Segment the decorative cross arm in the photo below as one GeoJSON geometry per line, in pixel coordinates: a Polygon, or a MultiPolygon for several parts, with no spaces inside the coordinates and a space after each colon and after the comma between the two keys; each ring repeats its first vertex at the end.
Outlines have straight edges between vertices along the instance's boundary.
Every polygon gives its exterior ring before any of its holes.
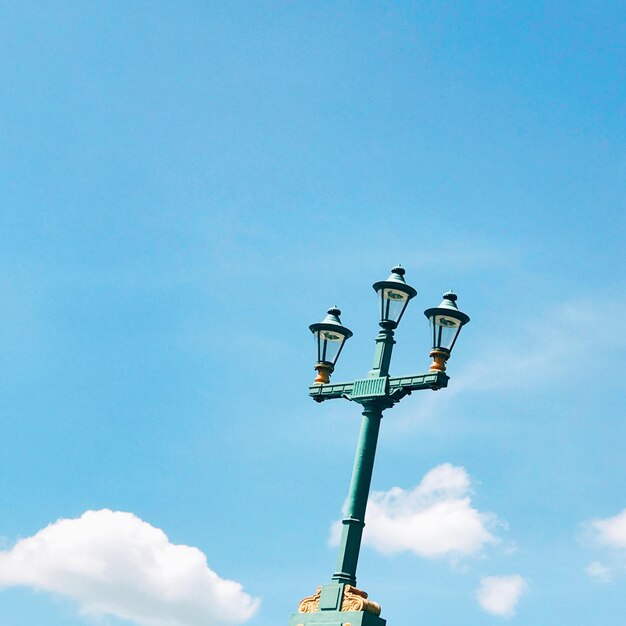
{"type": "Polygon", "coordinates": [[[431,370],[429,373],[396,377],[385,376],[381,377],[371,377],[343,383],[331,383],[320,385],[313,385],[309,387],[309,396],[318,402],[330,399],[342,398],[354,401],[358,401],[382,397],[388,397],[395,403],[413,391],[425,389],[437,390],[447,387],[449,377],[444,372],[431,370]]]}

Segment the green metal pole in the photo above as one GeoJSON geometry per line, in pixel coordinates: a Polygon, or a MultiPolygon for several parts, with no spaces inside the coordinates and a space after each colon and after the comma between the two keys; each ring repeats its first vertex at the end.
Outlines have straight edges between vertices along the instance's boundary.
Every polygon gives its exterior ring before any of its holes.
{"type": "Polygon", "coordinates": [[[334,581],[341,582],[356,586],[356,571],[360,549],[366,509],[373,469],[378,436],[383,407],[374,401],[364,406],[362,425],[354,465],[347,504],[346,514],[342,522],[343,526],[337,565],[337,570],[332,577],[334,581]]]}
{"type": "Polygon", "coordinates": [[[368,374],[368,377],[383,377],[388,375],[394,342],[394,330],[386,327],[382,327],[376,340],[374,358],[372,368],[368,374]]]}
{"type": "MultiPolygon", "coordinates": [[[[363,417],[348,496],[346,514],[342,521],[343,526],[336,569],[332,580],[356,586],[356,573],[365,519],[365,514],[372,476],[379,431],[383,410],[391,405],[384,398],[363,401],[363,417]]],[[[373,366],[368,377],[387,377],[392,352],[395,342],[393,329],[383,326],[376,340],[373,366]]]]}

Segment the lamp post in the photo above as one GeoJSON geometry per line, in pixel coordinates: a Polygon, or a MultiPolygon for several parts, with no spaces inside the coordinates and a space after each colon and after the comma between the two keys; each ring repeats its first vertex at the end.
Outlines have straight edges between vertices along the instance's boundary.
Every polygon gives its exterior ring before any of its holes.
{"type": "Polygon", "coordinates": [[[441,305],[425,310],[432,332],[432,348],[430,354],[433,360],[428,372],[397,377],[389,376],[389,370],[394,343],[394,333],[410,301],[418,292],[404,280],[405,269],[397,265],[387,280],[375,282],[373,286],[378,295],[380,310],[380,330],[376,340],[373,365],[366,378],[343,383],[331,383],[330,378],[345,343],[353,333],[340,322],[341,312],[336,307],[330,308],[324,321],[309,326],[317,342],[317,376],[308,393],[317,403],[340,397],[362,405],[362,423],[348,496],[336,567],[330,583],[318,587],[316,593],[303,599],[290,619],[289,626],[385,626],[386,621],[380,617],[381,607],[368,599],[368,594],[356,588],[356,573],[380,424],[383,412],[414,391],[425,389],[437,390],[447,386],[449,378],[445,372],[446,365],[462,327],[469,322],[469,316],[459,310],[456,304],[457,296],[451,292],[445,293],[441,305]]]}

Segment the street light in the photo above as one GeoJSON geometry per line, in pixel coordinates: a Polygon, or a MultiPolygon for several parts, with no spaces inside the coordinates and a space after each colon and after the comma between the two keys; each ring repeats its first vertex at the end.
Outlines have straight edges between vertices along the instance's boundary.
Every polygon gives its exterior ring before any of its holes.
{"type": "Polygon", "coordinates": [[[432,332],[432,348],[430,355],[434,359],[429,369],[434,370],[445,371],[445,364],[451,353],[462,327],[470,321],[469,316],[459,310],[456,304],[457,296],[451,290],[443,294],[443,300],[438,307],[429,308],[424,313],[429,320],[432,332]]]}
{"type": "Polygon", "coordinates": [[[347,339],[351,337],[353,333],[347,328],[342,325],[339,316],[341,312],[338,308],[334,307],[327,310],[327,315],[322,322],[309,325],[309,328],[315,337],[317,346],[317,362],[315,369],[319,372],[315,380],[315,384],[321,384],[328,383],[336,362],[347,339]]]}
{"type": "Polygon", "coordinates": [[[396,328],[403,314],[407,307],[409,300],[415,296],[417,292],[414,288],[406,284],[404,278],[405,270],[400,266],[396,266],[387,280],[374,283],[373,288],[378,293],[380,305],[380,325],[386,328],[396,328]]]}
{"type": "Polygon", "coordinates": [[[336,306],[328,310],[327,316],[322,322],[309,326],[317,341],[316,377],[308,393],[317,403],[340,397],[361,404],[363,417],[344,518],[336,569],[330,583],[318,587],[316,593],[303,599],[290,619],[289,626],[385,626],[386,621],[380,617],[381,607],[367,598],[368,594],[356,588],[356,572],[380,424],[383,412],[414,391],[426,389],[436,390],[447,387],[449,378],[445,372],[445,367],[462,327],[469,322],[469,317],[458,309],[455,294],[447,291],[441,304],[425,311],[432,328],[432,365],[427,373],[395,377],[388,375],[394,343],[394,333],[410,301],[418,292],[404,280],[405,269],[397,265],[387,280],[375,282],[373,286],[378,295],[380,307],[380,329],[376,342],[373,364],[366,378],[342,383],[331,383],[330,378],[346,340],[352,336],[352,332],[341,324],[336,306]]]}

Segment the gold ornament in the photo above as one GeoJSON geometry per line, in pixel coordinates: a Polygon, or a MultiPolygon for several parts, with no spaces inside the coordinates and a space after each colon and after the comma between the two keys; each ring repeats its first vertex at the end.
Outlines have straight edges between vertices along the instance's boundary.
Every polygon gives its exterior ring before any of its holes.
{"type": "Polygon", "coordinates": [[[379,604],[367,599],[369,594],[350,585],[346,585],[344,589],[341,611],[364,611],[369,612],[377,616],[379,616],[381,612],[381,608],[379,604]]]}
{"type": "Polygon", "coordinates": [[[319,611],[319,604],[321,592],[321,587],[318,587],[314,595],[308,596],[301,600],[298,606],[298,612],[303,613],[311,613],[319,611]]]}

